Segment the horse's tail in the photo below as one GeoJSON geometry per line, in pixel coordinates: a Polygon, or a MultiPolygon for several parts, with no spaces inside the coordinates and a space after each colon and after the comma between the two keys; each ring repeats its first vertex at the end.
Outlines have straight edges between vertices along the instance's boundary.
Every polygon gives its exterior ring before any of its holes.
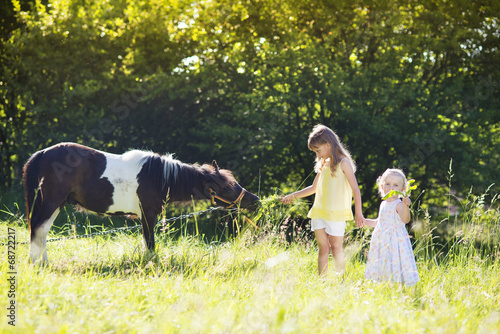
{"type": "Polygon", "coordinates": [[[42,202],[42,196],[40,192],[40,187],[42,180],[39,179],[39,171],[40,161],[44,153],[43,149],[42,151],[37,152],[28,160],[23,169],[23,177],[25,193],[26,205],[26,217],[31,231],[31,219],[37,212],[41,206],[42,202]]]}

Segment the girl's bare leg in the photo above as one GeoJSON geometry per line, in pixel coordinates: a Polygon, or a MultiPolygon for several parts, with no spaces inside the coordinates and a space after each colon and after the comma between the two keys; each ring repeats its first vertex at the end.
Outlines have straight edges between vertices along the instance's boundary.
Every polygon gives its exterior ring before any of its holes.
{"type": "Polygon", "coordinates": [[[317,244],[319,249],[318,258],[318,272],[320,276],[325,276],[327,271],[328,265],[328,260],[330,249],[330,245],[328,236],[324,229],[314,230],[317,244]]]}
{"type": "Polygon", "coordinates": [[[341,274],[343,274],[345,270],[345,263],[343,247],[343,236],[328,236],[329,242],[335,262],[335,267],[337,272],[341,274]]]}

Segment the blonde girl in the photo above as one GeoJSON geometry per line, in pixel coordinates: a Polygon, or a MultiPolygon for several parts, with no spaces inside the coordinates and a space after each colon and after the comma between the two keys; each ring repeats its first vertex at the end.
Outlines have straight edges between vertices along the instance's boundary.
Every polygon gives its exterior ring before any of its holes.
{"type": "MultiPolygon", "coordinates": [[[[419,277],[409,236],[405,227],[405,224],[409,223],[411,218],[409,207],[412,201],[407,197],[400,199],[398,193],[382,201],[377,219],[365,219],[365,226],[376,227],[372,235],[365,274],[366,278],[377,282],[392,281],[404,284],[410,286],[415,284],[419,281],[419,277]]],[[[404,193],[408,181],[402,170],[398,169],[387,169],[377,180],[380,195],[383,199],[392,190],[404,193]]]]}
{"type": "Polygon", "coordinates": [[[316,159],[315,170],[317,174],[312,185],[284,197],[281,201],[287,205],[296,199],[316,194],[313,206],[309,212],[308,216],[311,220],[311,228],[314,232],[319,251],[318,256],[318,274],[325,275],[328,267],[328,258],[331,250],[335,262],[336,272],[343,273],[345,269],[345,263],[343,249],[343,238],[345,233],[346,221],[353,219],[352,206],[352,199],[354,195],[355,209],[355,219],[357,227],[362,227],[364,220],[362,213],[362,205],[360,192],[355,175],[355,164],[349,152],[340,141],[336,133],[329,128],[321,124],[314,127],[308,139],[308,148],[316,153],[316,159]]]}

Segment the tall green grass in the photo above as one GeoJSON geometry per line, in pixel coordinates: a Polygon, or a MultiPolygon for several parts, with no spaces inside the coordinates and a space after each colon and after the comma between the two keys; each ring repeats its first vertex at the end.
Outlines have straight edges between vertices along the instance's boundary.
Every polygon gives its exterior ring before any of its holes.
{"type": "MultiPolygon", "coordinates": [[[[8,287],[5,283],[9,270],[6,259],[0,263],[2,275],[0,293],[2,316],[0,331],[23,333],[326,333],[500,333],[500,254],[497,241],[500,215],[496,196],[483,195],[475,196],[471,193],[466,199],[455,199],[461,208],[459,213],[436,221],[424,210],[415,209],[414,248],[421,280],[416,286],[410,288],[391,283],[377,284],[364,279],[365,256],[370,237],[368,230],[362,233],[349,232],[345,246],[347,263],[345,276],[335,275],[332,265],[326,279],[317,276],[317,250],[307,225],[303,225],[306,204],[299,202],[292,206],[282,206],[276,196],[265,198],[259,211],[251,215],[247,213],[221,213],[213,216],[219,237],[208,239],[195,219],[184,220],[179,226],[159,226],[157,233],[157,252],[153,255],[143,255],[140,230],[85,239],[59,241],[48,244],[50,267],[42,268],[26,265],[28,245],[17,245],[16,327],[9,326],[7,317],[8,287]]],[[[20,214],[12,214],[10,218],[0,223],[0,236],[7,236],[7,227],[15,227],[17,241],[28,240],[28,232],[20,214]]],[[[52,229],[48,238],[71,234],[69,221],[65,230],[52,229]]]]}

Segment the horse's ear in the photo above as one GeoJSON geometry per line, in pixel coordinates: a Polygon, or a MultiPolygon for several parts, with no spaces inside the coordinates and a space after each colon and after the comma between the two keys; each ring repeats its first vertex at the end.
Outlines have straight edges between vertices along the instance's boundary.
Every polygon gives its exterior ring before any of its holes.
{"type": "Polygon", "coordinates": [[[217,174],[218,172],[219,174],[219,166],[217,164],[216,160],[213,160],[212,165],[214,168],[217,174]]]}

